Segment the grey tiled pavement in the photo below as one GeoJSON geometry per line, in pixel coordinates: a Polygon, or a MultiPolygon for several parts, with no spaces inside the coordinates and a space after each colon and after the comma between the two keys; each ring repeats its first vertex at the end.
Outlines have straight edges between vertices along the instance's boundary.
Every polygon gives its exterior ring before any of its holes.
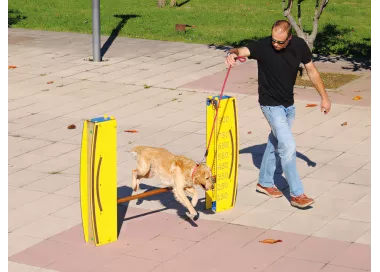
{"type": "MultiPolygon", "coordinates": [[[[203,159],[205,145],[205,100],[207,96],[216,94],[223,82],[214,80],[215,90],[201,90],[197,87],[191,88],[192,83],[220,73],[225,73],[224,52],[204,45],[122,38],[117,38],[107,52],[102,63],[94,63],[87,60],[91,55],[91,35],[49,32],[18,29],[9,29],[8,64],[18,68],[9,70],[8,111],[9,221],[8,225],[9,251],[10,256],[80,223],[79,194],[79,158],[83,120],[107,114],[115,116],[118,123],[118,187],[129,186],[133,162],[127,151],[133,146],[139,144],[162,146],[173,152],[185,155],[197,160],[203,159]],[[139,132],[134,134],[125,133],[126,129],[135,129],[139,132]],[[75,124],[77,129],[67,130],[69,124],[75,124]]],[[[371,244],[371,104],[364,105],[335,100],[330,114],[322,115],[318,108],[305,108],[306,103],[320,102],[309,96],[296,100],[297,116],[293,129],[299,153],[297,164],[307,194],[317,199],[313,209],[301,210],[292,208],[286,198],[270,199],[255,192],[261,158],[269,129],[257,103],[257,96],[253,94],[229,92],[227,84],[226,93],[235,96],[238,102],[240,137],[240,150],[239,186],[236,207],[229,211],[213,215],[201,212],[201,219],[210,220],[363,244],[371,244]],[[347,126],[340,125],[347,121],[347,126]]],[[[166,213],[177,213],[177,205],[170,196],[163,196],[161,201],[131,201],[130,206],[153,210],[162,209],[166,213]]],[[[46,269],[9,262],[12,271],[53,271],[46,269]]],[[[355,83],[356,88],[364,88],[370,92],[369,71],[364,71],[363,82],[355,83]]],[[[320,64],[320,69],[337,70],[339,63],[330,65],[326,63],[320,64]]],[[[281,189],[288,190],[283,178],[279,173],[276,178],[281,189]]],[[[157,180],[153,180],[148,186],[158,186],[157,180]]],[[[108,37],[102,37],[103,44],[108,37]]]]}

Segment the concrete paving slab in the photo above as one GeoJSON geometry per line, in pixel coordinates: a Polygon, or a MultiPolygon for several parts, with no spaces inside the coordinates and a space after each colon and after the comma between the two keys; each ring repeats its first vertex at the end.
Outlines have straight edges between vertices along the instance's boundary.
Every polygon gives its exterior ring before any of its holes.
{"type": "MultiPolygon", "coordinates": [[[[237,259],[233,266],[223,261],[214,268],[220,271],[240,270],[245,271],[279,271],[277,267],[293,269],[332,271],[361,271],[369,268],[370,232],[370,157],[371,151],[370,70],[355,71],[352,63],[341,61],[316,61],[319,70],[358,74],[360,78],[342,87],[339,93],[329,92],[334,106],[330,114],[322,115],[317,108],[306,108],[306,103],[320,103],[316,90],[296,87],[297,116],[293,129],[298,149],[297,166],[307,194],[315,198],[314,208],[304,211],[293,209],[286,198],[272,199],[255,191],[262,156],[268,136],[269,128],[257,104],[256,64],[251,61],[233,68],[225,94],[236,96],[238,106],[240,137],[240,158],[238,196],[235,208],[223,213],[211,214],[204,210],[204,199],[199,202],[200,220],[196,229],[179,217],[185,210],[170,194],[161,197],[131,202],[118,242],[108,255],[84,245],[80,223],[79,194],[78,184],[81,132],[83,120],[105,114],[114,115],[118,122],[118,184],[128,190],[134,161],[124,152],[139,143],[167,147],[170,151],[200,160],[205,152],[205,101],[207,96],[219,94],[226,71],[223,51],[202,45],[124,38],[117,38],[105,56],[106,61],[99,63],[88,61],[91,54],[91,35],[18,29],[9,29],[9,42],[8,63],[18,67],[9,71],[9,182],[10,209],[9,213],[10,261],[11,271],[86,271],[80,258],[91,260],[105,254],[93,268],[97,271],[108,271],[121,268],[127,262],[138,271],[170,271],[180,265],[183,270],[211,271],[209,258],[220,256],[223,242],[233,244],[226,254],[237,259]],[[284,256],[303,242],[310,234],[316,240],[302,245],[298,250],[305,253],[304,257],[284,256]],[[257,240],[277,237],[284,242],[272,245],[262,244],[257,240]],[[346,242],[363,245],[342,253],[340,245],[346,242]],[[360,261],[349,263],[341,261],[351,254],[360,254],[360,261]],[[174,243],[173,252],[166,251],[169,240],[174,243]],[[322,253],[329,249],[335,252],[328,258],[322,253]],[[148,216],[130,218],[140,213],[154,213],[148,216]],[[68,124],[76,124],[76,130],[67,130],[68,124]],[[134,134],[126,133],[127,128],[140,131],[134,134]],[[359,94],[363,100],[353,101],[352,97],[359,94]],[[139,256],[128,255],[130,249],[139,256]],[[155,258],[147,259],[152,251],[155,258]],[[184,261],[193,265],[183,267],[184,261]]],[[[282,182],[282,189],[287,190],[286,180],[278,172],[275,178],[282,182]]],[[[153,181],[142,185],[141,192],[150,186],[159,186],[159,181],[153,181]]],[[[108,37],[101,37],[104,43],[108,37]]]]}

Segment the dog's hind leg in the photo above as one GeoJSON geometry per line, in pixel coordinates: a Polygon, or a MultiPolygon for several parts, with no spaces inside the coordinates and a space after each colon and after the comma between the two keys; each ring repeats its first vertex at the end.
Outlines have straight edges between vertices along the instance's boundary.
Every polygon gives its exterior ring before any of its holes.
{"type": "Polygon", "coordinates": [[[194,187],[187,187],[185,188],[186,192],[187,192],[191,195],[192,199],[191,203],[193,207],[195,207],[198,201],[198,196],[196,191],[194,187]]]}
{"type": "Polygon", "coordinates": [[[138,165],[137,169],[132,170],[132,189],[136,192],[138,188],[140,183],[140,179],[143,178],[150,178],[154,176],[153,171],[152,173],[150,164],[144,162],[140,162],[142,163],[138,163],[138,165]]]}

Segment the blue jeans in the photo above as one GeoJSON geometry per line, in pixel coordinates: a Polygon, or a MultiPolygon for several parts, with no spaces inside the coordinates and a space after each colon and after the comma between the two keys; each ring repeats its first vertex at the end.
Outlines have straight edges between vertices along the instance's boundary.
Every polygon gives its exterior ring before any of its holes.
{"type": "Polygon", "coordinates": [[[290,194],[293,196],[301,196],[304,192],[302,183],[296,168],[296,145],[291,131],[291,127],[295,118],[295,105],[286,108],[283,106],[261,106],[261,109],[271,128],[271,133],[269,134],[268,141],[263,157],[260,170],[258,183],[264,187],[274,187],[274,175],[276,168],[276,162],[275,151],[278,151],[281,161],[282,168],[290,188],[290,194]]]}

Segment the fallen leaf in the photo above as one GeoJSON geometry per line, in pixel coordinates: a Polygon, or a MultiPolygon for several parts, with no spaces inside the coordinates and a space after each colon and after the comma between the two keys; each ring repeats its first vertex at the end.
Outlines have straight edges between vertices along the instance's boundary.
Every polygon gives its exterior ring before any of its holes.
{"type": "Polygon", "coordinates": [[[13,69],[17,68],[17,66],[9,66],[8,69],[13,69]]]}
{"type": "Polygon", "coordinates": [[[319,105],[316,104],[307,104],[306,107],[315,107],[319,105]]]}
{"type": "Polygon", "coordinates": [[[66,128],[70,129],[74,129],[77,127],[73,124],[70,125],[66,128]]]}
{"type": "Polygon", "coordinates": [[[349,123],[345,122],[340,125],[342,126],[347,126],[348,124],[349,123]]]}
{"type": "Polygon", "coordinates": [[[176,24],[175,26],[175,30],[178,31],[186,31],[186,24],[176,24]]]}
{"type": "Polygon", "coordinates": [[[355,100],[359,100],[363,98],[360,96],[356,96],[352,99],[355,100]]]}
{"type": "Polygon", "coordinates": [[[51,84],[55,82],[53,81],[48,81],[47,84],[51,84]]]}
{"type": "Polygon", "coordinates": [[[250,131],[248,131],[248,134],[252,134],[252,132],[250,131]]]}
{"type": "Polygon", "coordinates": [[[266,239],[259,242],[263,243],[274,244],[275,243],[282,242],[282,240],[268,239],[266,239]]]}
{"type": "Polygon", "coordinates": [[[139,131],[135,130],[125,130],[125,132],[132,133],[136,133],[139,131]]]}
{"type": "Polygon", "coordinates": [[[144,84],[144,88],[147,89],[151,87],[151,86],[144,84]]]}

